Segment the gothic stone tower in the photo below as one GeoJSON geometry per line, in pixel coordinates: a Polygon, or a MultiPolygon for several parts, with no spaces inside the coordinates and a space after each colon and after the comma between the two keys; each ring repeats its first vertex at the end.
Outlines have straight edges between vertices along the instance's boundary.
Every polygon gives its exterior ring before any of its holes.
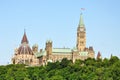
{"type": "Polygon", "coordinates": [[[79,24],[77,30],[77,42],[76,46],[79,52],[80,51],[84,51],[84,50],[86,46],[86,31],[83,19],[82,13],[81,12],[79,24]]]}
{"type": "Polygon", "coordinates": [[[52,55],[52,41],[50,40],[49,39],[46,43],[46,48],[45,49],[47,53],[47,60],[49,60],[51,55],[52,55]]]}

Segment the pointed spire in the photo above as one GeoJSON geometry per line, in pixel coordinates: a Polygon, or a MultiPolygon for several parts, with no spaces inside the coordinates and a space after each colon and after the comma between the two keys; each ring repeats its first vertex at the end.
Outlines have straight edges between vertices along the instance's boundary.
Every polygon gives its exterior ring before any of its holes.
{"type": "Polygon", "coordinates": [[[84,27],[85,26],[84,23],[83,17],[81,12],[80,16],[79,27],[84,27]]]}
{"type": "Polygon", "coordinates": [[[101,59],[102,57],[101,58],[101,54],[102,53],[98,52],[97,57],[97,59],[101,59]]]}
{"type": "Polygon", "coordinates": [[[23,37],[21,41],[21,45],[23,43],[27,43],[28,44],[29,43],[27,38],[25,29],[24,28],[24,33],[23,37]]]}

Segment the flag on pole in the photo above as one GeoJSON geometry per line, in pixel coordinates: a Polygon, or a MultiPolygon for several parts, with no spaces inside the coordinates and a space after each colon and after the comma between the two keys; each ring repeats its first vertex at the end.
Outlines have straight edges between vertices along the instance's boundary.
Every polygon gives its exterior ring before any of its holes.
{"type": "Polygon", "coordinates": [[[81,10],[85,10],[85,8],[81,8],[81,10]]]}

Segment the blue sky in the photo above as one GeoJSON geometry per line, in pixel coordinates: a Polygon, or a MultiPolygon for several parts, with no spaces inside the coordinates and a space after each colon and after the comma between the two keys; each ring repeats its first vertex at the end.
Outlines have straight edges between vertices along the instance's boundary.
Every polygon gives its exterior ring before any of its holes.
{"type": "Polygon", "coordinates": [[[83,11],[84,22],[86,27],[87,39],[87,45],[85,46],[93,46],[96,54],[99,50],[102,54],[103,58],[106,57],[110,57],[111,53],[116,56],[120,56],[120,46],[119,48],[120,42],[120,36],[119,38],[120,30],[120,4],[120,0],[69,0],[0,0],[0,33],[1,31],[0,38],[0,65],[7,64],[11,62],[10,60],[14,54],[14,48],[19,47],[24,31],[25,27],[26,31],[30,46],[31,46],[36,43],[39,45],[39,49],[44,49],[46,40],[50,38],[53,42],[53,47],[58,47],[62,48],[63,47],[67,47],[72,48],[76,46],[76,32],[78,25],[80,15],[81,11],[81,8],[85,8],[85,11],[83,11]]]}

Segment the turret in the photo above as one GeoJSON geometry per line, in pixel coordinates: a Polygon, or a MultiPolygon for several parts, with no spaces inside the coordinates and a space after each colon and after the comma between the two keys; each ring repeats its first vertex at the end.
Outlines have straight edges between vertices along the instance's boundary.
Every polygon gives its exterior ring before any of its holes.
{"type": "Polygon", "coordinates": [[[36,44],[35,43],[32,47],[32,49],[33,53],[39,52],[38,51],[38,45],[36,44]]]}
{"type": "Polygon", "coordinates": [[[102,59],[101,53],[99,52],[98,51],[97,58],[98,59],[102,59]]]}
{"type": "Polygon", "coordinates": [[[95,53],[94,55],[94,50],[92,46],[90,46],[88,50],[89,54],[89,58],[94,58],[95,56],[94,57],[95,53]]]}
{"type": "Polygon", "coordinates": [[[52,53],[52,42],[53,41],[50,40],[46,41],[46,49],[45,47],[47,54],[47,55],[51,55],[52,53]]]}

